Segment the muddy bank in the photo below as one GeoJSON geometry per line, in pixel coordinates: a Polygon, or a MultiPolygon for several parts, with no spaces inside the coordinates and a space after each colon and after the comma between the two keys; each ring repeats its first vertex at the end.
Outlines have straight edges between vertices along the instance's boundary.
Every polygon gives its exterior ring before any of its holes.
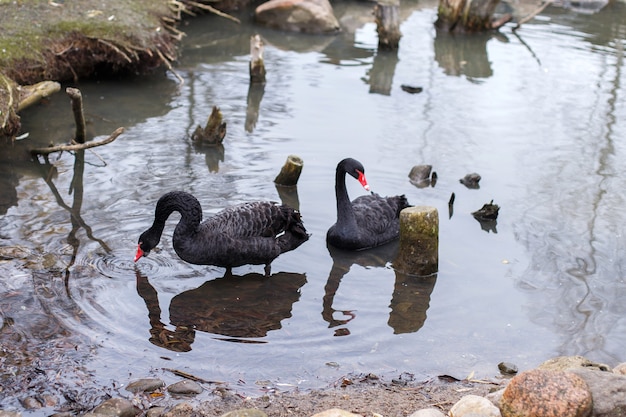
{"type": "Polygon", "coordinates": [[[250,0],[226,0],[219,2],[198,2],[182,0],[116,0],[103,3],[95,0],[86,0],[79,2],[34,1],[25,3],[9,2],[0,2],[0,96],[0,134],[11,137],[19,131],[18,106],[23,97],[21,86],[31,85],[42,81],[75,82],[81,79],[104,78],[146,73],[162,68],[171,68],[178,55],[177,46],[184,34],[178,27],[184,16],[193,16],[200,13],[215,13],[228,17],[227,13],[246,6],[250,0]]]}

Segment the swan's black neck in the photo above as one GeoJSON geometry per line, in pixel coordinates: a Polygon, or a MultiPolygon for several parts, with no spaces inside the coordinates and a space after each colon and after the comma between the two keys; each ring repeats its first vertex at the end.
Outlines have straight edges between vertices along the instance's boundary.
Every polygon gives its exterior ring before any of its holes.
{"type": "Polygon", "coordinates": [[[163,231],[166,221],[175,210],[181,214],[181,219],[176,227],[176,231],[185,234],[191,234],[196,231],[202,219],[202,210],[199,202],[194,196],[188,193],[180,191],[173,191],[165,194],[158,200],[155,211],[155,217],[154,222],[150,229],[154,233],[160,237],[163,231]]]}
{"type": "Polygon", "coordinates": [[[356,224],[356,221],[352,205],[347,192],[346,183],[345,185],[346,174],[350,168],[346,168],[347,163],[351,160],[343,160],[338,164],[336,172],[335,190],[336,192],[337,214],[337,227],[347,226],[350,227],[356,224]]]}

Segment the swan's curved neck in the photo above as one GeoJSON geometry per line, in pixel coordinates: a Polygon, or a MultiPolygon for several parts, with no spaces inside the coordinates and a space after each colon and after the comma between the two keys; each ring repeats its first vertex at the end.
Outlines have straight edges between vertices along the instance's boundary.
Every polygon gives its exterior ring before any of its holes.
{"type": "Polygon", "coordinates": [[[336,173],[336,181],[335,185],[337,209],[337,225],[348,225],[356,222],[354,212],[347,191],[345,182],[346,176],[346,172],[343,166],[338,166],[336,173]]]}
{"type": "Polygon", "coordinates": [[[190,233],[196,230],[202,219],[202,212],[200,204],[197,199],[188,193],[178,192],[170,192],[162,196],[157,203],[155,211],[155,219],[151,229],[161,234],[164,228],[166,220],[168,219],[172,212],[176,211],[181,214],[181,219],[176,227],[176,232],[185,233],[190,233]]]}

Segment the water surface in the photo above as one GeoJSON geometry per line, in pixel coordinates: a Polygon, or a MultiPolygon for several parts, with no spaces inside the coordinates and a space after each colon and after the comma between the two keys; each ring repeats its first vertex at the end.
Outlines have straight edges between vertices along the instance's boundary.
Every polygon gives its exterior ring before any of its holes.
{"type": "MultiPolygon", "coordinates": [[[[2,357],[4,382],[58,378],[61,384],[74,384],[79,394],[93,379],[114,393],[131,379],[154,375],[173,383],[178,378],[162,368],[177,369],[208,380],[219,380],[243,395],[255,395],[265,389],[322,388],[353,371],[392,375],[408,372],[422,379],[436,374],[495,376],[498,362],[509,361],[526,370],[553,356],[578,354],[613,366],[624,360],[624,227],[626,110],[622,78],[626,9],[619,1],[594,15],[552,7],[514,33],[508,25],[496,36],[455,37],[435,32],[436,4],[405,3],[399,52],[379,53],[369,5],[347,3],[336,10],[347,30],[337,37],[314,37],[263,31],[267,83],[262,90],[248,86],[249,37],[260,29],[209,16],[188,21],[177,73],[185,84],[169,73],[134,79],[77,84],[83,93],[91,137],[102,139],[121,125],[127,130],[114,143],[82,153],[51,155],[48,162],[20,160],[26,147],[66,142],[73,130],[69,99],[62,93],[23,113],[23,131],[30,135],[9,148],[12,158],[2,160],[2,207],[0,218],[4,279],[0,281],[1,343],[21,347],[20,356],[2,357]],[[134,264],[132,260],[139,234],[151,224],[155,203],[161,194],[178,188],[197,195],[207,217],[230,204],[260,199],[286,200],[299,207],[312,238],[295,251],[282,255],[272,265],[272,276],[263,279],[263,266],[235,267],[233,278],[225,278],[223,268],[189,265],[177,258],[171,246],[171,233],[179,215],[172,215],[158,250],[134,264]],[[384,195],[405,194],[411,203],[437,207],[440,216],[439,273],[427,279],[410,279],[393,271],[394,244],[367,253],[349,254],[327,249],[324,235],[335,219],[334,178],[335,164],[347,155],[361,160],[373,190],[384,195]],[[228,131],[222,150],[194,148],[189,138],[196,126],[204,124],[214,105],[222,110],[228,131]],[[272,182],[289,154],[299,155],[305,162],[296,192],[285,195],[272,182]],[[430,163],[439,176],[435,186],[419,188],[408,182],[412,166],[430,163]],[[501,207],[497,224],[484,227],[469,214],[492,200],[501,207]],[[472,171],[481,174],[480,189],[467,189],[458,180],[472,171]],[[403,84],[424,87],[421,94],[408,94],[399,87],[403,84]],[[34,365],[43,374],[25,375],[26,364],[34,365]],[[451,217],[447,205],[453,192],[457,196],[451,217]]],[[[3,407],[17,407],[16,392],[0,393],[3,407]]],[[[351,198],[364,193],[356,181],[348,181],[351,198]]]]}

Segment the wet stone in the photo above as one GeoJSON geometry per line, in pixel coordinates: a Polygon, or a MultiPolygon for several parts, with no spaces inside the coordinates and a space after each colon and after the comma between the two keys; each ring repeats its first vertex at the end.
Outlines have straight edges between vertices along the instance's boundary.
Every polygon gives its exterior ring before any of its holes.
{"type": "Polygon", "coordinates": [[[463,417],[472,414],[480,415],[486,417],[500,417],[500,412],[498,408],[486,398],[475,395],[466,395],[459,400],[450,410],[449,415],[451,417],[463,417]]]}
{"type": "Polygon", "coordinates": [[[152,407],[146,411],[146,417],[159,417],[163,415],[166,409],[165,407],[152,407]]]}
{"type": "Polygon", "coordinates": [[[140,379],[132,382],[127,385],[126,390],[133,393],[148,392],[153,392],[165,386],[165,383],[161,380],[157,378],[143,378],[145,379],[140,379]]]}
{"type": "Polygon", "coordinates": [[[203,392],[203,388],[197,383],[192,381],[186,380],[181,381],[170,385],[167,389],[171,394],[190,395],[197,395],[203,392]]]}
{"type": "Polygon", "coordinates": [[[341,409],[335,408],[331,409],[329,409],[313,415],[312,417],[361,417],[358,415],[341,409]]]}
{"type": "Polygon", "coordinates": [[[507,362],[502,362],[498,364],[498,368],[500,372],[504,375],[510,375],[517,374],[518,370],[517,366],[514,364],[507,362]]]}
{"type": "Polygon", "coordinates": [[[24,408],[28,410],[32,410],[42,408],[43,406],[42,402],[37,399],[33,397],[27,397],[23,399],[22,398],[21,403],[24,408]]]}
{"type": "Polygon", "coordinates": [[[22,417],[22,414],[18,412],[14,411],[12,411],[0,410],[0,417],[22,417]]]}
{"type": "Polygon", "coordinates": [[[194,409],[192,405],[186,402],[181,403],[177,404],[169,410],[162,414],[161,413],[161,417],[188,417],[194,415],[194,409]]]}
{"type": "Polygon", "coordinates": [[[409,417],[445,417],[445,416],[439,409],[433,408],[428,408],[420,410],[419,410],[410,415],[409,417]]]}
{"type": "Polygon", "coordinates": [[[134,417],[141,412],[128,400],[120,398],[112,398],[105,401],[94,409],[89,415],[102,415],[114,417],[134,417]]]}
{"type": "Polygon", "coordinates": [[[238,410],[234,410],[226,413],[221,416],[222,417],[267,417],[267,414],[260,410],[256,409],[240,409],[238,410]]]}
{"type": "Polygon", "coordinates": [[[510,382],[504,391],[500,403],[500,410],[503,417],[521,417],[525,416],[548,417],[586,417],[591,415],[593,403],[591,393],[587,384],[582,378],[570,372],[555,371],[535,369],[516,375],[510,382]]]}

